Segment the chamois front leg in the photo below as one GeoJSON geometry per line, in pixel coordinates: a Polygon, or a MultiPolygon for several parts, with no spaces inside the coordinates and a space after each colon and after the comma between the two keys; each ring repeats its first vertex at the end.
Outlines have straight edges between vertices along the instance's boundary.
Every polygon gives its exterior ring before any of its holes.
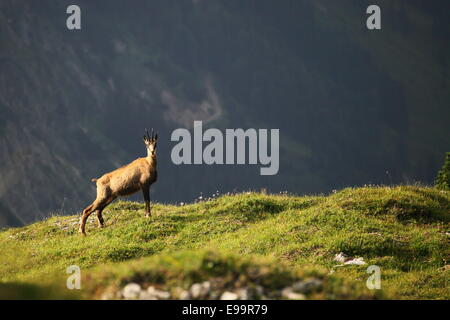
{"type": "Polygon", "coordinates": [[[149,217],[151,216],[150,201],[150,186],[148,185],[146,185],[142,187],[142,190],[145,203],[145,217],[149,217]]]}

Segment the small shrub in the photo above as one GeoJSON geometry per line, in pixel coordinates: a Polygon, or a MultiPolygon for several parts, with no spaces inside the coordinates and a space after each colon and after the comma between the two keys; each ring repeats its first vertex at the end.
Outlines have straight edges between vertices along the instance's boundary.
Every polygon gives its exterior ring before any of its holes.
{"type": "Polygon", "coordinates": [[[446,155],[443,167],[441,169],[438,173],[436,179],[435,184],[436,188],[443,190],[450,190],[450,152],[447,152],[446,155]]]}

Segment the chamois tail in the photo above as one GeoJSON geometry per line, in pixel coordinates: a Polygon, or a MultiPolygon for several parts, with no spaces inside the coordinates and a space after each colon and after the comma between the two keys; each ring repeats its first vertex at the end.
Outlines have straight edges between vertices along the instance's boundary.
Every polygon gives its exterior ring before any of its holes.
{"type": "Polygon", "coordinates": [[[94,178],[90,180],[93,182],[95,182],[99,179],[94,178]]]}

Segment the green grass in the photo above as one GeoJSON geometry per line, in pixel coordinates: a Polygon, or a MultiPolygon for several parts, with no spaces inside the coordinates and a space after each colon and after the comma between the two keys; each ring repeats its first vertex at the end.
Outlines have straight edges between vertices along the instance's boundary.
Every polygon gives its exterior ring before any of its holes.
{"type": "Polygon", "coordinates": [[[214,200],[181,206],[154,204],[152,218],[144,218],[144,204],[121,201],[109,206],[104,213],[106,227],[99,230],[93,214],[90,218],[87,227],[87,238],[77,234],[78,216],[56,216],[25,227],[8,229],[0,232],[0,298],[9,296],[39,298],[99,298],[104,292],[134,281],[172,288],[176,286],[186,287],[192,283],[218,277],[226,288],[238,283],[250,285],[260,284],[268,288],[279,289],[297,280],[313,276],[324,280],[323,291],[312,293],[308,298],[345,299],[391,298],[400,299],[449,299],[450,217],[450,192],[416,186],[348,188],[328,196],[294,196],[247,193],[220,197],[214,200]],[[82,273],[82,290],[75,293],[65,289],[66,267],[78,264],[82,273]],[[368,265],[378,265],[381,269],[382,290],[368,290],[365,286],[368,265]],[[366,265],[335,268],[334,255],[340,252],[365,259],[366,265]]]}

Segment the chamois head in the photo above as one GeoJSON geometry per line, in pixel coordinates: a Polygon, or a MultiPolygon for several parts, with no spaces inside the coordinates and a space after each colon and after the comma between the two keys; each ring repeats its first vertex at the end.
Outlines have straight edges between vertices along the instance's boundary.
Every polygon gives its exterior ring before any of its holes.
{"type": "Polygon", "coordinates": [[[145,134],[143,138],[143,140],[146,146],[148,155],[150,156],[154,156],[156,153],[156,146],[158,137],[158,133],[154,135],[153,129],[152,127],[151,135],[150,137],[146,128],[145,130],[145,134]]]}

